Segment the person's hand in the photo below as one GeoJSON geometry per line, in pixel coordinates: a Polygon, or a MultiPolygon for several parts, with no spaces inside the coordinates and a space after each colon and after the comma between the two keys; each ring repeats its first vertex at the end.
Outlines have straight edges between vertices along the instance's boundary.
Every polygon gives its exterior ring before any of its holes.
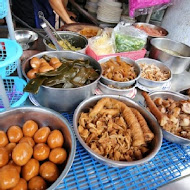
{"type": "Polygon", "coordinates": [[[73,17],[75,20],[77,16],[72,12],[71,11],[67,11],[67,12],[69,16],[69,17],[73,17]]]}

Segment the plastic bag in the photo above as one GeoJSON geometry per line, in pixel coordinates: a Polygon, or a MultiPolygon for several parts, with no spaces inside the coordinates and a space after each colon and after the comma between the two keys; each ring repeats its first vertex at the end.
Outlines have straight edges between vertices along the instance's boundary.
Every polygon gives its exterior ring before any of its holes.
{"type": "Polygon", "coordinates": [[[145,45],[147,41],[147,34],[144,32],[138,29],[133,26],[123,22],[120,22],[114,29],[112,33],[112,39],[114,42],[114,46],[116,53],[121,52],[136,51],[142,49],[145,45]]]}
{"type": "Polygon", "coordinates": [[[89,39],[89,47],[98,55],[105,55],[115,53],[114,49],[114,45],[111,37],[112,31],[112,29],[111,28],[108,28],[104,29],[100,35],[89,39]]]}
{"type": "Polygon", "coordinates": [[[170,0],[145,0],[147,1],[143,0],[129,0],[129,7],[130,11],[129,12],[131,17],[134,17],[135,15],[135,10],[138,9],[142,9],[158,5],[170,3],[172,1],[170,0]]]}

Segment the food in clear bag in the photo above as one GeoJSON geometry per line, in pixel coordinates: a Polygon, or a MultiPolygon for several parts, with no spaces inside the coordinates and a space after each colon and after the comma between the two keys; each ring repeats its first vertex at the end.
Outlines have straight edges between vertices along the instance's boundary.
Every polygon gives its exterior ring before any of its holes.
{"type": "Polygon", "coordinates": [[[115,44],[115,51],[117,52],[121,52],[136,51],[142,49],[145,45],[147,41],[147,35],[145,32],[141,31],[133,26],[130,25],[123,22],[120,22],[114,29],[112,33],[112,38],[115,44]]]}
{"type": "Polygon", "coordinates": [[[110,29],[106,28],[99,36],[94,37],[90,39],[89,40],[89,47],[98,55],[105,55],[115,53],[114,48],[113,42],[111,37],[112,31],[112,29],[110,29]]]}

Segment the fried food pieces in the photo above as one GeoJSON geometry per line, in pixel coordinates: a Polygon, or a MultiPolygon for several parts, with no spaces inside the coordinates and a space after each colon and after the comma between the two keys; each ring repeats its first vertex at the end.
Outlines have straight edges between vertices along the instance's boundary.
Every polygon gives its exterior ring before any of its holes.
{"type": "Polygon", "coordinates": [[[113,160],[122,161],[129,161],[138,160],[144,157],[149,150],[149,144],[154,137],[154,135],[149,128],[144,118],[135,108],[131,108],[122,102],[115,99],[109,98],[103,98],[96,103],[96,105],[87,113],[82,112],[79,119],[78,130],[80,135],[85,142],[92,150],[101,155],[105,157],[113,160]]]}
{"type": "Polygon", "coordinates": [[[117,55],[116,60],[112,59],[109,60],[104,63],[101,64],[103,71],[103,76],[107,78],[115,81],[124,82],[132,80],[136,78],[137,76],[137,72],[136,74],[134,66],[124,61],[123,62],[119,56],[118,57],[117,55]]]}
{"type": "Polygon", "coordinates": [[[160,125],[163,129],[176,135],[182,137],[189,139],[190,139],[190,100],[187,100],[175,101],[171,98],[163,99],[159,97],[153,100],[150,97],[146,92],[141,93],[144,97],[146,102],[149,109],[157,119],[160,125]]]}

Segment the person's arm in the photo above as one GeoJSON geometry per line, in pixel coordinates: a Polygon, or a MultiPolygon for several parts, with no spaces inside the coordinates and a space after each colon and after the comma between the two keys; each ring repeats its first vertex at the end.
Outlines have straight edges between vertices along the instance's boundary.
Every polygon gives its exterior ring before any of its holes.
{"type": "Polygon", "coordinates": [[[66,22],[67,24],[72,23],[73,23],[75,22],[71,20],[62,2],[62,0],[49,0],[49,2],[54,11],[60,16],[62,20],[66,22]]]}

